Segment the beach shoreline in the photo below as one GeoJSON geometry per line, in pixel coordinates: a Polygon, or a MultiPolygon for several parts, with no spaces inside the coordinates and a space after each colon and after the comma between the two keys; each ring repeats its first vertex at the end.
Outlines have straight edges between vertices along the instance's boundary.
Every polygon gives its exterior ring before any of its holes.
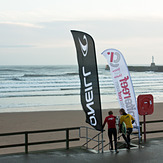
{"type": "MultiPolygon", "coordinates": [[[[34,112],[55,111],[81,111],[83,110],[81,104],[62,104],[58,105],[52,105],[36,106],[16,107],[4,108],[0,108],[0,113],[7,113],[24,112],[34,112]]],[[[118,101],[114,102],[102,102],[101,105],[102,110],[110,109],[109,108],[110,105],[112,109],[117,109],[119,105],[118,101]]]]}
{"type": "MultiPolygon", "coordinates": [[[[24,116],[27,117],[26,121],[30,121],[30,119],[34,120],[35,118],[35,122],[41,122],[39,116],[45,115],[51,117],[47,120],[53,119],[52,117],[56,118],[57,115],[57,119],[53,120],[56,122],[59,122],[56,124],[60,124],[60,122],[63,117],[65,118],[67,122],[69,121],[69,117],[70,119],[72,116],[77,123],[75,124],[80,124],[81,122],[81,125],[86,124],[85,121],[85,114],[80,105],[80,108],[81,109],[76,109],[76,106],[79,106],[79,105],[77,105],[70,109],[66,109],[67,105],[63,105],[62,107],[61,105],[61,110],[53,110],[55,106],[49,106],[31,107],[26,107],[25,111],[21,112],[17,111],[11,112],[0,112],[0,125],[5,125],[7,129],[7,126],[10,124],[6,122],[9,120],[7,119],[20,121],[22,120],[24,116]],[[43,108],[36,111],[37,109],[34,110],[34,108],[43,108]],[[47,110],[45,110],[45,107],[47,107],[47,110]],[[64,109],[62,111],[62,108],[66,108],[64,109]],[[44,108],[44,111],[43,109],[44,108]],[[79,118],[76,118],[77,117],[79,118]]],[[[154,113],[151,115],[147,115],[147,120],[154,120],[163,119],[162,117],[163,113],[162,109],[163,107],[163,103],[155,103],[154,106],[154,113]]],[[[107,113],[109,110],[113,110],[114,114],[114,115],[119,116],[119,108],[115,108],[110,107],[103,109],[102,108],[103,121],[106,115],[107,117],[107,113]]],[[[140,121],[144,120],[143,119],[143,116],[139,116],[140,121]]],[[[64,125],[56,125],[53,127],[61,127],[64,125]]],[[[69,127],[71,123],[70,123],[66,123],[69,125],[63,124],[68,127],[69,127]]],[[[3,127],[1,127],[1,131],[3,131],[3,127]]],[[[23,110],[23,108],[20,109],[23,110]]],[[[14,109],[15,111],[15,108],[14,109]]]]}
{"type": "MultiPolygon", "coordinates": [[[[85,114],[83,110],[69,110],[65,111],[49,111],[27,112],[20,112],[4,113],[0,113],[0,133],[20,132],[23,131],[34,131],[39,130],[56,129],[63,128],[76,127],[85,126],[90,127],[90,125],[85,122],[85,114]]],[[[163,103],[155,103],[154,108],[154,113],[151,115],[147,115],[146,118],[147,121],[152,120],[162,120],[163,114],[162,107],[163,109],[163,103]]],[[[21,138],[19,137],[10,138],[0,137],[0,145],[16,143],[18,143],[20,139],[23,143],[24,137],[21,138]]],[[[159,130],[163,128],[163,123],[159,123],[159,125],[157,124],[148,124],[147,126],[147,130],[159,130]]],[[[108,110],[113,110],[114,114],[119,116],[119,109],[113,109],[109,108],[111,109],[106,109],[102,110],[103,121],[108,114],[108,110]]],[[[45,137],[44,139],[42,135],[37,135],[37,139],[35,140],[43,140],[41,139],[49,140],[54,138],[55,136],[51,134],[50,134],[46,136],[45,137]]],[[[147,135],[147,138],[158,137],[163,137],[163,133],[158,133],[156,134],[151,134],[147,135]]],[[[11,150],[15,151],[15,149],[0,149],[0,154],[8,152],[11,150]]],[[[66,135],[62,133],[64,132],[56,134],[56,139],[57,139],[62,137],[66,135]]],[[[32,150],[36,150],[40,149],[39,145],[34,147],[30,149],[32,150]]],[[[55,147],[59,148],[64,147],[63,142],[61,146],[60,144],[55,145],[55,147]]],[[[107,135],[108,134],[104,133],[104,137],[107,141],[107,135]]],[[[141,122],[143,120],[143,116],[139,116],[141,122]]],[[[24,151],[24,148],[20,148],[22,149],[17,151],[19,152],[20,151],[24,151]]],[[[54,149],[54,146],[49,147],[54,149]]],[[[105,126],[106,131],[107,130],[107,126],[105,126]]],[[[72,145],[77,145],[74,143],[72,143],[72,145]]],[[[31,136],[31,140],[33,140],[32,138],[31,136]]]]}

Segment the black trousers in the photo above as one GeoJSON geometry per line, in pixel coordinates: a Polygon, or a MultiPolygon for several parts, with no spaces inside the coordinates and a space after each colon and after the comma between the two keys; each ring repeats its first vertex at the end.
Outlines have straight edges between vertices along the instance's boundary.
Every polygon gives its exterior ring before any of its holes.
{"type": "Polygon", "coordinates": [[[108,130],[108,135],[111,148],[111,150],[113,150],[113,146],[112,135],[114,138],[115,150],[117,150],[117,132],[116,128],[111,128],[109,129],[108,130]]]}
{"type": "Polygon", "coordinates": [[[132,128],[128,128],[127,131],[127,138],[123,133],[122,135],[128,146],[130,146],[130,136],[133,130],[132,128]]]}

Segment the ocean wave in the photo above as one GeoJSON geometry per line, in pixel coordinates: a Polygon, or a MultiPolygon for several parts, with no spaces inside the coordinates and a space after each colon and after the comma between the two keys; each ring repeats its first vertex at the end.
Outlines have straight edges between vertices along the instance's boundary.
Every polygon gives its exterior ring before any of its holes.
{"type": "Polygon", "coordinates": [[[8,80],[18,81],[22,81],[24,80],[18,77],[14,77],[8,80]]]}
{"type": "MultiPolygon", "coordinates": [[[[51,98],[47,96],[53,96],[55,100],[54,99],[54,103],[57,103],[59,98],[62,102],[64,98],[67,100],[68,95],[73,102],[75,96],[80,97],[80,81],[78,72],[76,67],[69,67],[64,66],[58,67],[45,67],[41,66],[35,67],[21,66],[23,67],[13,67],[13,69],[10,67],[0,68],[0,98],[6,98],[7,103],[2,103],[3,99],[1,101],[2,105],[6,105],[10,102],[9,98],[11,97],[11,105],[13,105],[12,100],[16,103],[23,103],[29,98],[23,98],[24,97],[38,97],[39,100],[41,97],[45,97],[45,101],[51,98]],[[18,97],[18,100],[15,100],[14,97],[18,97]],[[19,99],[20,96],[20,101],[19,99]]],[[[157,92],[157,96],[163,96],[163,86],[162,88],[163,80],[163,73],[145,73],[147,72],[140,73],[132,72],[131,75],[136,95],[144,93],[151,93],[155,95],[157,92]]],[[[101,69],[99,76],[99,83],[101,95],[106,95],[108,100],[112,99],[112,97],[116,100],[116,94],[113,81],[109,72],[101,69]]],[[[35,101],[35,98],[29,102],[32,103],[35,101]]],[[[38,103],[42,102],[40,99],[38,103]]]]}
{"type": "Polygon", "coordinates": [[[79,75],[79,73],[66,73],[65,75],[71,76],[75,75],[79,75]]]}
{"type": "Polygon", "coordinates": [[[49,75],[47,74],[25,74],[21,77],[51,77],[64,76],[74,76],[79,74],[77,73],[63,73],[65,74],[62,73],[60,74],[49,75]]]}
{"type": "Polygon", "coordinates": [[[54,91],[60,91],[60,89],[58,88],[49,89],[45,88],[46,89],[26,89],[22,90],[18,89],[11,90],[10,88],[10,90],[6,90],[6,91],[1,89],[0,92],[3,93],[24,93],[37,92],[54,92],[52,91],[56,92],[54,91]]]}
{"type": "MultiPolygon", "coordinates": [[[[59,97],[64,96],[80,96],[80,93],[66,93],[62,94],[17,94],[11,95],[13,94],[5,95],[6,94],[0,95],[0,98],[8,98],[23,97],[44,97],[57,96],[61,96],[59,97]]],[[[105,93],[101,93],[100,95],[115,95],[115,93],[113,92],[107,93],[109,92],[105,93]]]]}
{"type": "Polygon", "coordinates": [[[22,88],[29,89],[33,88],[35,89],[44,88],[42,89],[49,88],[54,88],[52,89],[57,88],[74,88],[79,87],[79,83],[48,83],[50,84],[45,83],[39,84],[41,83],[29,83],[31,84],[26,83],[22,84],[18,83],[16,84],[2,84],[0,85],[0,89],[24,89],[22,88]]]}
{"type": "Polygon", "coordinates": [[[3,68],[1,69],[0,67],[0,72],[23,72],[23,70],[15,69],[11,69],[3,68]]]}
{"type": "Polygon", "coordinates": [[[16,94],[12,95],[1,95],[0,98],[9,98],[22,97],[42,97],[55,96],[71,96],[80,95],[77,93],[70,93],[66,94],[39,94],[41,95],[37,94],[32,94],[34,95],[30,94],[22,95],[24,94],[18,94],[14,95],[16,94]]]}
{"type": "Polygon", "coordinates": [[[21,77],[53,77],[57,75],[51,75],[37,74],[25,74],[21,77]]]}

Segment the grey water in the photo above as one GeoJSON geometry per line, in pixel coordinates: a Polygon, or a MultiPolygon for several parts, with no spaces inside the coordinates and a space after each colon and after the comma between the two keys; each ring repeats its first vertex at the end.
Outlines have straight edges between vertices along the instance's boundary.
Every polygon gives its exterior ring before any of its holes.
{"type": "MultiPolygon", "coordinates": [[[[47,106],[64,106],[68,105],[71,106],[76,105],[80,105],[80,84],[78,71],[78,67],[74,65],[70,66],[66,66],[60,65],[62,66],[0,66],[0,112],[12,111],[12,112],[16,111],[15,108],[35,107],[39,112],[38,107],[45,106],[45,111],[47,106]]],[[[130,72],[136,96],[140,94],[153,94],[155,102],[161,102],[163,98],[163,72],[130,72]]],[[[113,83],[111,77],[110,72],[105,69],[105,65],[99,65],[98,68],[99,80],[101,99],[101,103],[111,103],[109,104],[117,103],[117,99],[113,83]]],[[[23,111],[22,109],[18,111],[23,111]]]]}

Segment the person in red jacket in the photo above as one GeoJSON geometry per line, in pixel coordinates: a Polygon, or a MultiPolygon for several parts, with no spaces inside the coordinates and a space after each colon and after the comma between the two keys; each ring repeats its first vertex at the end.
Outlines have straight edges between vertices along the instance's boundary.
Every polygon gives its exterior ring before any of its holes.
{"type": "Polygon", "coordinates": [[[116,153],[118,153],[117,146],[117,137],[116,122],[116,117],[114,116],[112,111],[110,111],[108,112],[109,116],[106,117],[102,126],[104,129],[106,122],[108,125],[108,135],[110,143],[111,148],[109,149],[112,150],[113,150],[113,146],[112,135],[114,136],[115,150],[116,153]]]}

